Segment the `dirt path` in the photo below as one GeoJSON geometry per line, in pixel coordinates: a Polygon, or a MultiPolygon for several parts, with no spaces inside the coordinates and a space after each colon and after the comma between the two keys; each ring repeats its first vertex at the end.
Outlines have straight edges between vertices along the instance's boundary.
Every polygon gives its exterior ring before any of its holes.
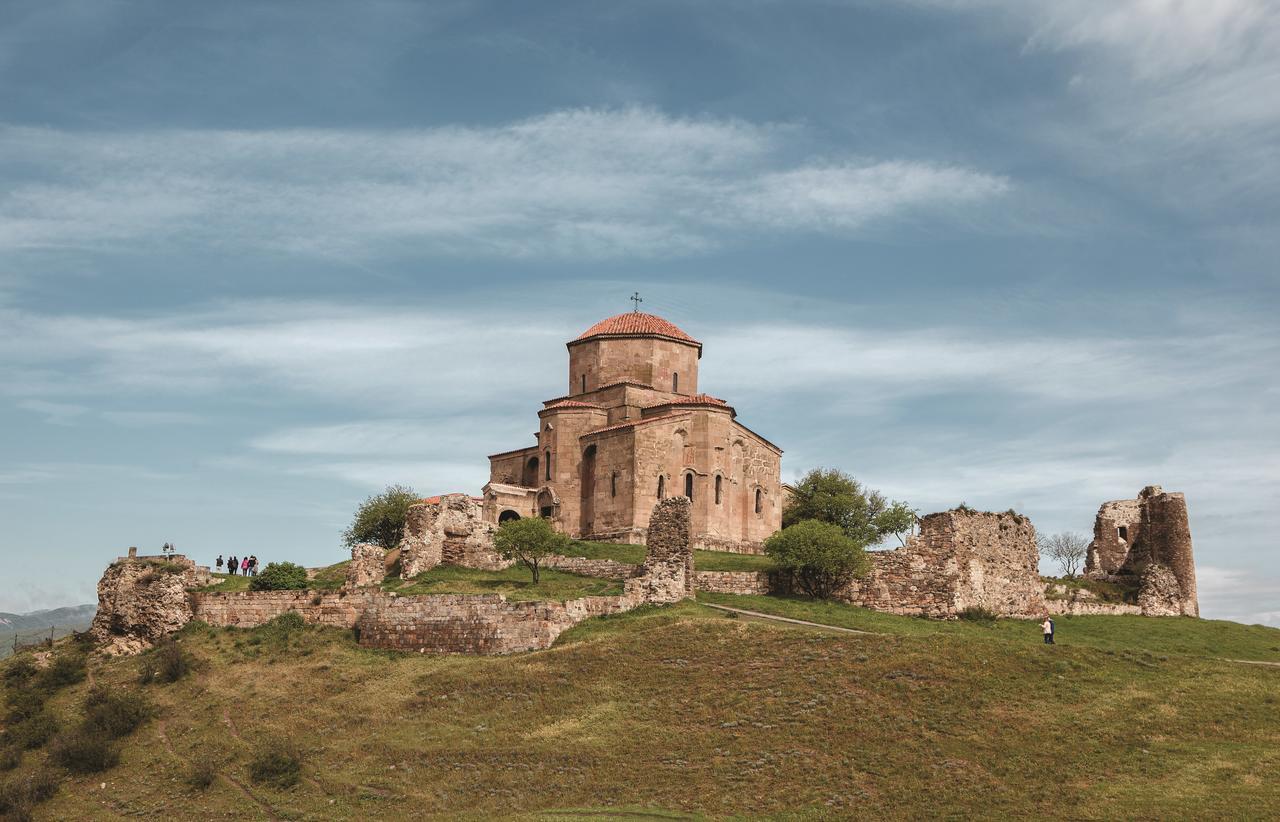
{"type": "Polygon", "coordinates": [[[1263,666],[1270,667],[1280,667],[1280,662],[1253,660],[1248,660],[1224,658],[1219,658],[1225,661],[1242,664],[1263,666]]]}
{"type": "Polygon", "coordinates": [[[785,617],[710,603],[700,603],[707,607],[735,614],[752,621],[777,622],[808,628],[847,633],[876,636],[881,634],[874,632],[836,626],[785,617]]]}

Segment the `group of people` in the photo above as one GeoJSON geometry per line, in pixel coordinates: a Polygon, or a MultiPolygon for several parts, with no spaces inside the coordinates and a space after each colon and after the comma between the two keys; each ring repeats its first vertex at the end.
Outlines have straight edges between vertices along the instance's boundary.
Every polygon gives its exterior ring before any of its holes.
{"type": "MultiPolygon", "coordinates": [[[[258,560],[255,554],[247,557],[239,558],[232,556],[225,561],[226,574],[234,575],[239,573],[245,576],[256,576],[258,565],[258,560]]],[[[220,554],[216,561],[217,574],[223,573],[224,563],[224,558],[220,554]]]]}

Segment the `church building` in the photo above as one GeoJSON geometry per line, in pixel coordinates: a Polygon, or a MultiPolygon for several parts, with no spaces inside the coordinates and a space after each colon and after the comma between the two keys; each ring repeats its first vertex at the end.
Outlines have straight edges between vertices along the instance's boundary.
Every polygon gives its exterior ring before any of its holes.
{"type": "Polygon", "coordinates": [[[585,540],[645,543],[650,512],[658,498],[681,495],[691,498],[693,547],[749,553],[761,553],[763,541],[781,527],[782,499],[780,473],[781,449],[736,420],[736,411],[726,401],[700,392],[698,370],[703,345],[675,325],[655,315],[634,311],[602,320],[568,343],[568,394],[545,401],[539,413],[535,444],[490,456],[490,480],[484,488],[484,517],[493,523],[530,515],[547,517],[560,532],[585,540]]]}

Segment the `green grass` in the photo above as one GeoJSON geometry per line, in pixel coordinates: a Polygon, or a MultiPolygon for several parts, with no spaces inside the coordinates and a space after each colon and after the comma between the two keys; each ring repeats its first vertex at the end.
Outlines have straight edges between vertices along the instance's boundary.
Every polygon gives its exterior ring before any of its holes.
{"type": "Polygon", "coordinates": [[[215,574],[211,577],[216,581],[199,589],[202,592],[225,592],[248,591],[250,578],[242,575],[215,574]]]}
{"type": "Polygon", "coordinates": [[[535,585],[530,570],[520,565],[497,571],[491,571],[443,565],[418,575],[410,580],[390,579],[383,583],[383,589],[396,592],[401,595],[454,593],[461,594],[501,593],[511,600],[568,600],[585,596],[622,594],[622,586],[619,581],[589,577],[548,569],[541,569],[539,582],[535,585]]]}
{"type": "MultiPolygon", "coordinates": [[[[696,569],[711,571],[767,571],[773,567],[771,558],[763,555],[754,555],[717,551],[694,551],[696,569]]],[[[639,565],[644,562],[646,547],[642,545],[574,541],[564,555],[600,559],[608,559],[620,562],[639,565]]]]}
{"type": "MultiPolygon", "coordinates": [[[[351,561],[347,560],[319,569],[314,577],[308,581],[308,590],[327,591],[340,589],[345,582],[347,565],[351,561]]],[[[203,592],[233,592],[250,590],[251,577],[241,575],[216,574],[212,575],[215,582],[198,589],[203,592]]]]}
{"type": "MultiPolygon", "coordinates": [[[[194,673],[172,684],[144,688],[156,717],[121,742],[119,766],[91,776],[58,775],[62,787],[37,810],[37,818],[86,819],[133,817],[332,819],[476,819],[832,819],[996,818],[1146,819],[1275,818],[1280,814],[1280,669],[1223,662],[1216,657],[1280,660],[1280,630],[1182,618],[1059,617],[1059,646],[1043,646],[1033,621],[999,620],[994,627],[908,618],[798,599],[702,595],[710,601],[879,632],[870,636],[799,630],[729,617],[694,601],[587,621],[565,633],[551,650],[503,657],[434,656],[361,649],[349,632],[282,619],[252,631],[189,625],[178,641],[197,661],[194,673]],[[271,739],[290,739],[301,763],[300,781],[290,788],[251,780],[251,764],[271,739]],[[186,776],[202,763],[218,775],[207,787],[193,787],[186,776]]],[[[92,658],[91,680],[108,693],[137,687],[137,660],[92,658]]],[[[81,716],[89,680],[52,693],[47,705],[68,728],[81,716]]],[[[27,751],[5,781],[50,771],[45,751],[27,751]]]]}
{"type": "MultiPolygon", "coordinates": [[[[1126,652],[1280,662],[1280,630],[1231,622],[1174,617],[1158,618],[1135,616],[1062,616],[1055,616],[1056,642],[1061,646],[1082,646],[1111,653],[1126,652]]],[[[961,620],[941,621],[897,616],[832,602],[815,601],[800,597],[764,596],[744,596],[699,592],[699,601],[844,627],[894,635],[927,637],[940,636],[996,641],[1018,645],[1042,640],[1038,620],[999,619],[992,628],[961,620]]]]}
{"type": "Polygon", "coordinates": [[[1089,579],[1081,577],[1062,578],[1058,577],[1041,577],[1047,586],[1051,584],[1063,586],[1069,591],[1068,595],[1059,594],[1046,589],[1046,599],[1067,599],[1071,590],[1085,590],[1094,594],[1099,602],[1110,603],[1123,603],[1136,604],[1138,591],[1136,586],[1126,586],[1110,582],[1089,579]]]}

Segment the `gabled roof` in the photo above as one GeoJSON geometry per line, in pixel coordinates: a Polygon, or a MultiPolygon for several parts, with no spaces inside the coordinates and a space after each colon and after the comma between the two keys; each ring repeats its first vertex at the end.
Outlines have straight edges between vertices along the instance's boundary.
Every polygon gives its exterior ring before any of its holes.
{"type": "Polygon", "coordinates": [[[596,404],[567,399],[560,399],[552,402],[546,405],[543,410],[561,409],[568,408],[598,410],[603,410],[602,406],[596,404]]]}
{"type": "Polygon", "coordinates": [[[604,319],[592,326],[572,341],[570,345],[593,338],[619,336],[654,336],[692,344],[701,347],[701,343],[672,323],[655,315],[633,311],[604,319]]]}
{"type": "Polygon", "coordinates": [[[667,421],[691,416],[690,412],[677,412],[673,413],[638,419],[594,429],[582,435],[580,439],[590,437],[600,433],[611,432],[635,427],[661,421],[667,421]]]}

